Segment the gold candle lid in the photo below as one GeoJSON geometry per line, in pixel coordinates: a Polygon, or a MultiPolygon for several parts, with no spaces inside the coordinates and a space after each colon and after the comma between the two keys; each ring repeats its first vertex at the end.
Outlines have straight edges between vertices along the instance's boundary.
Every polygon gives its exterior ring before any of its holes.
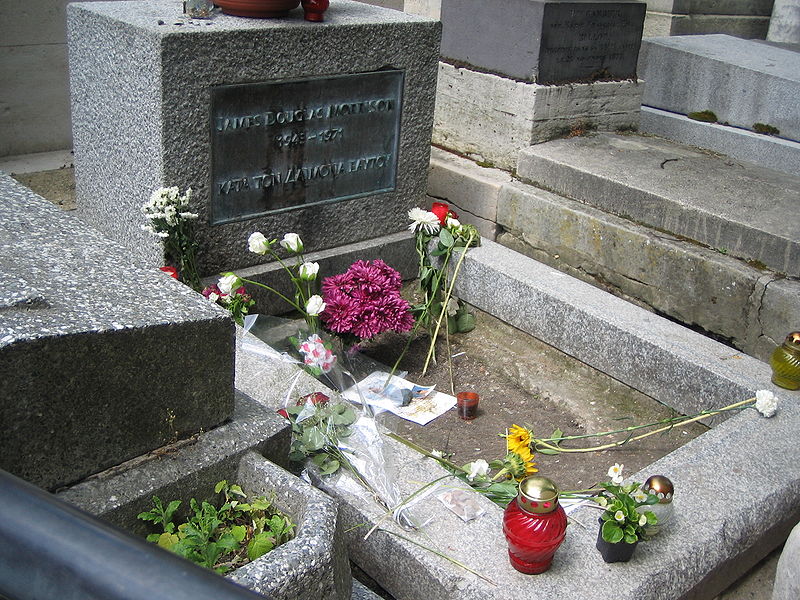
{"type": "Polygon", "coordinates": [[[786,338],[784,342],[785,345],[791,347],[800,348],[800,331],[796,331],[789,334],[786,338]]]}
{"type": "Polygon", "coordinates": [[[659,500],[658,504],[667,504],[672,502],[674,491],[674,487],[670,479],[662,475],[655,475],[648,478],[643,485],[642,488],[646,493],[656,495],[659,500]]]}
{"type": "Polygon", "coordinates": [[[559,491],[557,487],[550,479],[540,476],[529,476],[521,481],[519,485],[519,492],[517,498],[517,502],[519,507],[526,512],[534,514],[545,514],[555,511],[559,505],[559,491]]]}

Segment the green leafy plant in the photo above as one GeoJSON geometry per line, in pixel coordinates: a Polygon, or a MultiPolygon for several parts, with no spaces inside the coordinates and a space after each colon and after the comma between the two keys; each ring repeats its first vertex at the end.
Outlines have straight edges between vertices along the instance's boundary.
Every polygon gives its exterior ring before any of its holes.
{"type": "Polygon", "coordinates": [[[158,496],[153,496],[153,508],[138,515],[139,519],[151,522],[162,529],[162,533],[153,533],[147,536],[147,540],[198,564],[222,574],[252,561],[293,537],[294,525],[288,517],[276,509],[263,495],[249,502],[241,487],[223,480],[215,485],[215,494],[222,494],[224,500],[219,508],[206,501],[198,502],[194,497],[190,501],[190,515],[186,521],[176,524],[173,520],[182,503],[178,500],[170,501],[165,508],[158,496]]]}
{"type": "Polygon", "coordinates": [[[603,540],[610,543],[616,543],[623,542],[632,544],[644,538],[644,527],[657,524],[657,516],[651,511],[637,511],[639,507],[656,504],[659,500],[655,495],[646,493],[641,490],[641,484],[636,482],[625,485],[619,485],[608,482],[599,485],[606,490],[594,500],[599,504],[606,507],[601,517],[602,521],[601,531],[603,540]]]}
{"type": "Polygon", "coordinates": [[[308,458],[319,468],[322,475],[334,474],[347,459],[339,448],[339,442],[352,434],[351,427],[357,419],[355,411],[344,403],[331,403],[326,400],[310,404],[305,403],[283,409],[292,426],[292,441],[289,457],[293,462],[301,462],[308,458]]]}

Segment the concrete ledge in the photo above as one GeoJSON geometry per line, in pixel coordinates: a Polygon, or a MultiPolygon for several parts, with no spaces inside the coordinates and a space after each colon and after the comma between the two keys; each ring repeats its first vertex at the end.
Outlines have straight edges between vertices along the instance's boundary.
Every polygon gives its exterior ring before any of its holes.
{"type": "Polygon", "coordinates": [[[271,411],[266,411],[249,397],[239,393],[233,422],[199,436],[196,442],[136,465],[125,465],[61,492],[59,497],[127,530],[142,535],[149,531],[147,524],[135,518],[137,514],[150,508],[153,494],[164,500],[183,499],[185,503],[190,497],[212,499],[214,485],[222,479],[240,484],[248,495],[274,496],[275,505],[290,516],[298,526],[294,539],[228,575],[235,581],[268,597],[283,600],[347,600],[350,596],[350,569],[341,534],[338,530],[338,510],[334,500],[265,458],[263,454],[280,463],[286,464],[291,430],[283,418],[271,411]]]}
{"type": "Polygon", "coordinates": [[[575,129],[595,128],[600,130],[637,129],[642,86],[636,81],[603,82],[549,86],[521,82],[496,75],[482,73],[440,62],[434,118],[433,144],[506,170],[512,170],[516,165],[519,150],[532,144],[564,135],[575,129]]]}
{"type": "Polygon", "coordinates": [[[797,198],[800,191],[800,178],[694,149],[655,137],[598,134],[535,145],[521,152],[518,170],[519,177],[552,191],[630,220],[694,240],[742,259],[759,261],[773,270],[795,276],[800,275],[800,214],[797,210],[797,198]]]}
{"type": "Polygon", "coordinates": [[[666,13],[648,10],[644,25],[644,38],[655,37],[685,35],[712,34],[725,34],[739,38],[748,39],[765,39],[768,30],[770,21],[770,16],[752,15],[701,14],[678,14],[666,13]]]}
{"type": "Polygon", "coordinates": [[[497,221],[497,204],[500,191],[504,185],[512,181],[511,175],[503,170],[479,166],[475,162],[437,148],[432,148],[431,162],[428,180],[428,196],[450,203],[455,207],[461,222],[475,225],[482,236],[494,240],[498,232],[497,221]]]}
{"type": "Polygon", "coordinates": [[[229,317],[198,294],[153,267],[149,269],[133,262],[126,250],[6,176],[0,175],[0,299],[0,372],[6,397],[15,399],[0,405],[0,420],[5,425],[0,450],[1,467],[39,486],[54,489],[164,445],[170,440],[212,428],[228,418],[233,410],[233,376],[234,326],[229,317]]]}
{"type": "Polygon", "coordinates": [[[784,173],[796,176],[800,175],[800,143],[782,138],[760,134],[744,129],[726,126],[715,123],[706,123],[690,119],[683,115],[642,105],[640,131],[664,137],[681,143],[710,149],[727,155],[739,160],[743,160],[784,173]]]}
{"type": "Polygon", "coordinates": [[[548,343],[568,354],[685,414],[691,414],[709,406],[721,406],[752,396],[758,388],[780,389],[769,383],[770,368],[752,357],[740,355],[723,345],[495,243],[487,242],[469,252],[456,286],[459,297],[548,343]]]}

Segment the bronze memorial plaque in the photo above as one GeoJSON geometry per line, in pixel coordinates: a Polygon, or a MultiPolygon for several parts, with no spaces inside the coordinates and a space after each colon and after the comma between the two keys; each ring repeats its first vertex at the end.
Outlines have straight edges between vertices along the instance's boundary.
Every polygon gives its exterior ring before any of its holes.
{"type": "Polygon", "coordinates": [[[259,83],[216,86],[212,88],[211,106],[212,170],[211,224],[220,224],[265,214],[395,190],[402,99],[403,71],[383,70],[374,72],[259,83]]]}

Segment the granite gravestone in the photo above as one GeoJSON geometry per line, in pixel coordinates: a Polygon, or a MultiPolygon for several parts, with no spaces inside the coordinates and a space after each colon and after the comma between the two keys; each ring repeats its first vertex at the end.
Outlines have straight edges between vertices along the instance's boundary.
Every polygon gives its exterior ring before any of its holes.
{"type": "Polygon", "coordinates": [[[322,25],[305,22],[301,7],[280,19],[249,19],[217,14],[210,20],[185,20],[178,2],[165,0],[70,3],[67,14],[77,201],[82,218],[154,266],[163,265],[163,250],[154,238],[142,230],[141,206],[156,187],[194,188],[192,211],[198,213],[197,232],[202,276],[259,264],[264,258],[248,252],[247,239],[254,230],[272,238],[296,231],[309,251],[334,248],[371,239],[381,240],[408,227],[407,210],[425,202],[441,26],[437,21],[348,0],[333,2],[322,25]]]}
{"type": "Polygon", "coordinates": [[[644,2],[605,0],[505,0],[501,2],[476,2],[468,0],[442,0],[442,55],[445,60],[512,78],[545,85],[575,82],[630,79],[636,77],[636,66],[646,7],[644,2]],[[476,39],[492,40],[490,44],[475,44],[476,39]]]}

